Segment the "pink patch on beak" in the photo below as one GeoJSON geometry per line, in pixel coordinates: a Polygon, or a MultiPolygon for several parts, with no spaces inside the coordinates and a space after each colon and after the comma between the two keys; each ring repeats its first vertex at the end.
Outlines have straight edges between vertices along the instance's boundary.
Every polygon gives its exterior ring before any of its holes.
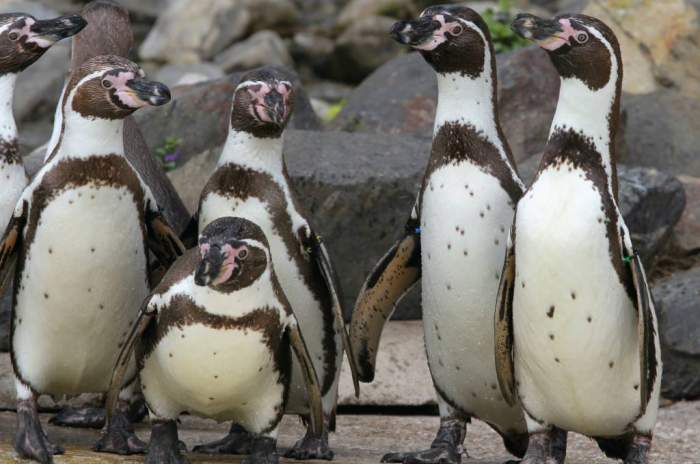
{"type": "Polygon", "coordinates": [[[122,104],[130,108],[140,108],[148,105],[148,103],[140,99],[136,94],[134,90],[130,89],[127,85],[128,82],[136,77],[134,73],[129,71],[130,72],[121,72],[117,75],[110,75],[103,79],[112,83],[112,88],[115,89],[115,94],[122,104]]]}
{"type": "Polygon", "coordinates": [[[256,118],[264,122],[271,123],[273,122],[266,111],[265,96],[273,89],[268,85],[262,82],[257,90],[249,87],[247,90],[253,98],[251,109],[251,114],[256,118]]]}
{"type": "Polygon", "coordinates": [[[463,31],[465,26],[458,23],[451,23],[447,24],[443,15],[437,15],[433,18],[440,23],[441,27],[435,30],[431,39],[419,45],[413,46],[414,49],[429,51],[433,50],[443,43],[447,40],[446,35],[448,33],[455,36],[461,34],[463,31]]]}
{"type": "Polygon", "coordinates": [[[222,252],[226,253],[227,257],[222,264],[222,268],[217,278],[212,281],[212,285],[219,285],[229,280],[234,272],[238,267],[236,259],[243,250],[247,251],[247,247],[244,245],[239,248],[234,248],[227,244],[222,247],[222,252]]]}
{"type": "Polygon", "coordinates": [[[210,244],[206,243],[201,245],[200,246],[200,253],[202,258],[204,258],[209,251],[210,249],[210,244]]]}
{"type": "Polygon", "coordinates": [[[569,19],[560,19],[559,21],[564,31],[554,36],[542,41],[537,41],[540,47],[549,51],[553,51],[569,43],[570,39],[573,38],[578,42],[582,43],[586,41],[589,35],[583,31],[578,31],[573,28],[569,19]],[[579,36],[585,36],[585,40],[580,40],[579,36]]]}

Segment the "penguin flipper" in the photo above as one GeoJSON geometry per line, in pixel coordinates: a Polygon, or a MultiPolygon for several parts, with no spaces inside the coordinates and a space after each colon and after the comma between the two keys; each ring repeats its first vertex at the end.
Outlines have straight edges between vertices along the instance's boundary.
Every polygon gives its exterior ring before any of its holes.
{"type": "Polygon", "coordinates": [[[656,347],[655,343],[656,331],[654,320],[654,301],[647,280],[640,256],[632,250],[625,250],[629,253],[624,260],[631,266],[632,280],[636,295],[636,305],[638,313],[638,338],[640,354],[640,383],[641,415],[644,414],[651,397],[658,372],[658,361],[656,357],[656,347]]]}
{"type": "Polygon", "coordinates": [[[149,247],[153,252],[161,264],[167,269],[172,265],[175,260],[185,252],[185,247],[178,236],[173,229],[159,212],[152,212],[147,219],[148,243],[149,247]]]}
{"type": "Polygon", "coordinates": [[[495,314],[495,355],[497,376],[501,392],[507,404],[512,407],[517,403],[516,392],[513,353],[513,298],[515,279],[515,262],[514,223],[509,236],[506,252],[505,260],[500,281],[496,303],[495,314]]]}
{"type": "Polygon", "coordinates": [[[24,226],[26,222],[26,204],[24,204],[20,215],[13,215],[8,224],[0,243],[0,292],[4,289],[6,284],[9,282],[11,273],[14,267],[13,265],[16,260],[17,253],[22,237],[24,226]]]}
{"type": "Polygon", "coordinates": [[[185,247],[189,249],[197,246],[198,238],[199,214],[199,210],[193,214],[182,233],[180,234],[180,238],[185,247]]]}
{"type": "Polygon", "coordinates": [[[415,208],[405,227],[404,234],[377,263],[363,284],[356,301],[352,317],[350,334],[354,356],[357,361],[360,380],[367,383],[372,382],[375,376],[376,360],[381,335],[385,324],[390,318],[400,301],[421,278],[421,245],[420,240],[419,217],[415,208]]]}
{"type": "Polygon", "coordinates": [[[327,250],[320,238],[314,231],[308,228],[306,240],[307,246],[307,251],[315,262],[322,276],[333,303],[333,308],[336,320],[341,329],[341,333],[344,349],[348,357],[348,363],[350,367],[356,397],[359,397],[359,384],[357,370],[357,366],[352,351],[348,333],[345,325],[340,283],[327,250]]]}
{"type": "Polygon", "coordinates": [[[321,389],[317,374],[307,347],[297,321],[294,318],[294,323],[288,327],[289,340],[292,348],[299,362],[306,385],[309,402],[311,431],[316,436],[322,436],[324,427],[322,399],[321,389]]]}
{"type": "Polygon", "coordinates": [[[145,300],[140,311],[125,340],[124,341],[114,366],[108,392],[105,399],[106,417],[106,426],[104,430],[110,430],[111,421],[115,410],[121,389],[124,387],[124,379],[126,375],[131,357],[133,353],[136,343],[154,320],[158,312],[149,306],[151,296],[148,296],[145,300]]]}

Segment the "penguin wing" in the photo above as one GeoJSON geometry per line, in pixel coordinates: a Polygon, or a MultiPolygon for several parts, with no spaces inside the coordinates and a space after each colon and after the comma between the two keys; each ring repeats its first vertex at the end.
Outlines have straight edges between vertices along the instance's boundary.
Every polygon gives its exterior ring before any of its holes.
{"type": "Polygon", "coordinates": [[[0,243],[0,295],[4,290],[5,286],[10,282],[13,265],[16,260],[17,252],[22,238],[24,227],[26,223],[26,215],[27,207],[26,202],[22,205],[21,213],[12,216],[8,224],[0,243]]]}
{"type": "Polygon", "coordinates": [[[156,321],[157,312],[154,307],[149,306],[152,297],[150,294],[145,300],[138,315],[127,336],[124,341],[114,366],[109,388],[105,400],[106,416],[107,426],[109,426],[113,415],[120,392],[124,385],[124,378],[126,375],[131,357],[134,351],[135,345],[152,322],[156,321]]]}
{"type": "Polygon", "coordinates": [[[651,397],[658,372],[658,362],[656,350],[656,331],[654,313],[654,303],[640,256],[631,249],[626,249],[627,256],[622,259],[629,264],[631,268],[632,281],[636,295],[636,306],[638,314],[638,338],[640,357],[640,378],[641,415],[644,414],[651,397]]]}
{"type": "Polygon", "coordinates": [[[391,316],[400,301],[420,279],[421,273],[420,219],[415,206],[407,223],[402,236],[377,263],[363,284],[356,301],[352,317],[350,335],[354,356],[357,361],[360,380],[367,383],[372,382],[375,376],[376,360],[381,335],[385,323],[391,316]]]}
{"type": "Polygon", "coordinates": [[[354,359],[349,338],[344,319],[344,313],[342,304],[341,287],[330,258],[326,248],[320,238],[314,231],[308,228],[308,243],[307,250],[310,254],[319,270],[330,295],[331,295],[335,317],[341,329],[341,335],[343,342],[344,349],[347,354],[352,376],[355,393],[356,397],[359,397],[359,384],[357,372],[357,365],[354,359]]]}
{"type": "Polygon", "coordinates": [[[515,245],[514,241],[515,231],[513,223],[509,237],[497,296],[495,312],[495,356],[497,376],[501,392],[508,406],[513,406],[517,403],[516,396],[513,353],[513,298],[515,278],[515,245]]]}
{"type": "Polygon", "coordinates": [[[199,213],[199,210],[193,214],[180,236],[182,242],[187,249],[197,246],[198,240],[199,213]]]}
{"type": "Polygon", "coordinates": [[[287,329],[291,346],[299,362],[306,385],[309,402],[311,430],[317,436],[321,436],[324,426],[321,389],[317,374],[312,361],[306,344],[296,319],[287,329]]]}
{"type": "Polygon", "coordinates": [[[149,247],[156,256],[159,261],[167,270],[176,259],[185,252],[185,247],[178,236],[162,215],[160,212],[150,212],[147,221],[148,243],[149,247]]]}

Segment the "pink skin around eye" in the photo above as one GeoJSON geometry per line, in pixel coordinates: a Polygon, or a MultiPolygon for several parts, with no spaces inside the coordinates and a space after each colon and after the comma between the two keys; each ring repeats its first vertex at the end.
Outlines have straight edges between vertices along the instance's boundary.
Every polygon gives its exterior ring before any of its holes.
{"type": "Polygon", "coordinates": [[[149,104],[141,99],[127,85],[128,82],[136,77],[135,73],[130,71],[122,72],[116,75],[109,75],[103,78],[103,80],[109,81],[112,85],[111,89],[115,89],[115,94],[122,104],[130,108],[140,108],[149,104]]]}
{"type": "Polygon", "coordinates": [[[260,83],[257,89],[250,87],[247,90],[253,98],[250,110],[251,114],[258,119],[264,122],[272,123],[272,120],[264,109],[266,105],[264,101],[265,97],[272,89],[267,83],[260,83]]]}
{"type": "Polygon", "coordinates": [[[21,28],[16,28],[9,31],[19,34],[19,37],[26,36],[27,38],[26,43],[32,43],[42,48],[47,48],[51,46],[54,42],[38,36],[33,32],[31,30],[31,26],[35,24],[35,20],[31,18],[25,18],[25,25],[21,28]]]}
{"type": "Polygon", "coordinates": [[[412,47],[419,50],[429,51],[433,50],[446,41],[446,34],[449,33],[453,35],[458,35],[457,32],[463,31],[464,25],[454,22],[448,24],[445,21],[444,15],[437,15],[433,18],[441,24],[441,27],[433,32],[432,38],[421,44],[412,47]]]}
{"type": "Polygon", "coordinates": [[[210,244],[206,243],[205,243],[201,245],[200,246],[200,253],[202,258],[204,258],[209,251],[210,249],[210,244]]]}
{"type": "Polygon", "coordinates": [[[221,270],[217,278],[212,283],[212,285],[219,285],[229,280],[233,274],[234,270],[238,268],[238,264],[236,263],[236,259],[243,250],[247,251],[247,247],[244,245],[239,248],[234,248],[227,244],[222,247],[222,252],[226,254],[226,258],[222,264],[221,270]]]}
{"type": "Polygon", "coordinates": [[[537,41],[540,47],[549,51],[553,51],[568,43],[571,37],[575,38],[580,31],[576,31],[571,24],[570,19],[560,19],[559,21],[564,31],[555,36],[542,41],[537,41]]]}

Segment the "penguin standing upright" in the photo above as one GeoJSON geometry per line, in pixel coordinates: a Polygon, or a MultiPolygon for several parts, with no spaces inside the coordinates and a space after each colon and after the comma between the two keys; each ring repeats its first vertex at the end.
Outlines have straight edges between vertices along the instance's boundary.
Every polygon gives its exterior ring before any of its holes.
{"type": "Polygon", "coordinates": [[[597,439],[602,450],[611,458],[622,459],[628,464],[647,463],[659,402],[661,363],[656,317],[651,295],[639,255],[635,251],[617,202],[618,187],[614,151],[621,97],[622,63],[619,45],[613,32],[602,21],[588,16],[566,14],[547,21],[531,15],[519,15],[512,24],[515,32],[538,43],[548,54],[562,78],[559,99],[548,142],[535,180],[518,204],[496,309],[497,359],[501,387],[508,402],[520,400],[526,414],[530,443],[524,464],[541,464],[564,461],[566,431],[575,431],[597,439]],[[557,436],[564,446],[558,449],[550,444],[557,436]]]}
{"type": "MultiPolygon", "coordinates": [[[[236,89],[233,99],[228,136],[216,170],[202,192],[199,209],[199,230],[215,219],[233,214],[250,220],[259,225],[268,238],[277,276],[305,336],[322,387],[324,419],[329,430],[334,428],[338,383],[346,335],[338,293],[339,289],[333,268],[324,246],[305,217],[292,191],[282,151],[284,130],[292,112],[294,93],[291,73],[276,67],[263,67],[245,74],[236,89]]],[[[310,428],[307,433],[286,455],[299,459],[332,459],[333,454],[329,447],[327,434],[316,436],[310,428]]],[[[206,453],[245,453],[249,446],[245,429],[234,423],[228,436],[220,441],[199,447],[195,451],[206,453]]],[[[308,411],[304,383],[299,364],[295,362],[286,413],[306,415],[308,411]]],[[[350,365],[354,373],[354,363],[350,360],[350,365]]]]}
{"type": "Polygon", "coordinates": [[[524,454],[528,443],[525,424],[520,407],[507,405],[498,391],[494,359],[493,312],[508,231],[511,226],[514,208],[524,188],[515,170],[511,152],[499,125],[496,101],[497,83],[494,52],[487,24],[475,11],[461,6],[435,6],[425,10],[417,20],[397,22],[391,33],[399,41],[419,51],[436,72],[438,85],[438,100],[431,156],[417,200],[403,236],[377,265],[369,276],[358,297],[351,326],[351,342],[362,381],[372,381],[381,331],[401,296],[422,277],[422,301],[425,342],[430,371],[437,394],[441,420],[440,427],[430,449],[411,453],[392,453],[384,456],[383,462],[436,463],[460,463],[467,422],[473,417],[483,420],[501,434],[509,451],[518,456],[524,454]]]}
{"type": "MultiPolygon", "coordinates": [[[[60,40],[78,33],[87,23],[79,16],[65,16],[48,20],[37,20],[30,15],[22,13],[11,13],[9,14],[0,14],[0,184],[0,229],[4,230],[13,213],[17,200],[26,186],[27,179],[21,157],[18,152],[18,136],[13,111],[13,101],[16,81],[20,73],[36,61],[53,45],[60,40]]],[[[0,279],[0,291],[3,283],[0,279]]]]}
{"type": "Polygon", "coordinates": [[[224,217],[211,222],[201,233],[198,247],[189,250],[175,262],[155,291],[147,300],[130,337],[120,355],[108,404],[112,404],[127,367],[131,348],[136,344],[142,387],[150,411],[153,427],[146,464],[176,464],[188,462],[180,451],[176,422],[182,411],[218,420],[234,420],[252,434],[251,456],[242,462],[250,464],[274,464],[278,462],[276,451],[277,430],[284,413],[284,406],[288,396],[292,365],[290,346],[294,352],[301,367],[310,403],[312,427],[320,434],[323,421],[320,386],[301,332],[287,299],[277,279],[265,234],[256,224],[241,218],[224,217]]]}
{"type": "MultiPolygon", "coordinates": [[[[108,391],[111,372],[123,340],[149,289],[147,249],[149,245],[163,263],[171,261],[183,248],[176,235],[161,216],[153,196],[124,156],[123,118],[142,106],[165,104],[171,97],[165,85],[146,80],[142,70],[130,61],[112,55],[90,59],[72,76],[64,97],[62,134],[55,151],[21,195],[0,246],[0,272],[16,254],[15,288],[11,332],[12,361],[16,379],[18,422],[15,447],[20,455],[47,464],[61,449],[50,444],[42,429],[37,412],[38,394],[63,395],[108,391]]],[[[124,416],[131,384],[124,390],[118,416],[97,445],[98,449],[122,453],[140,452],[144,449],[124,416]]]]}

